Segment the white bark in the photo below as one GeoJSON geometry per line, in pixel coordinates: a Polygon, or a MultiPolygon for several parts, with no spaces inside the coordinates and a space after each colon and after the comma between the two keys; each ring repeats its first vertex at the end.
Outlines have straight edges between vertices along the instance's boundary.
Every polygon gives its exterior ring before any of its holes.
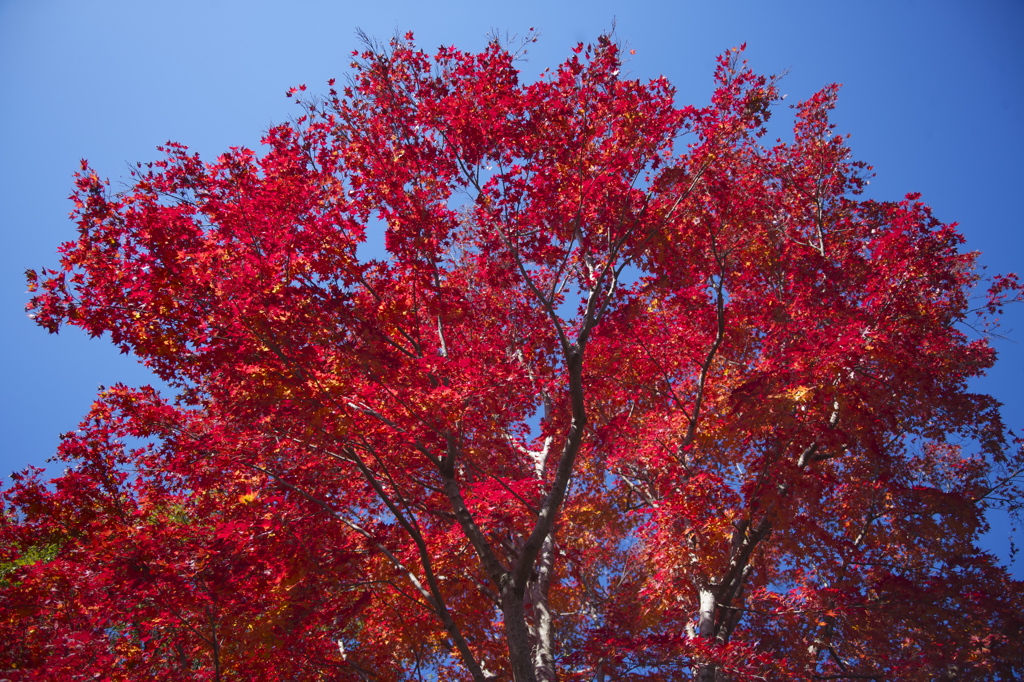
{"type": "Polygon", "coordinates": [[[699,636],[709,638],[714,635],[715,612],[715,595],[713,591],[708,588],[702,588],[699,592],[699,618],[697,631],[699,636]]]}
{"type": "Polygon", "coordinates": [[[536,567],[537,577],[529,586],[528,593],[533,608],[535,641],[534,646],[534,665],[539,682],[555,682],[555,671],[553,659],[553,623],[548,601],[550,581],[553,563],[554,551],[550,535],[545,541],[536,567]]]}
{"type": "MultiPolygon", "coordinates": [[[[714,635],[716,598],[715,593],[708,587],[704,587],[699,590],[699,608],[697,634],[701,637],[710,640],[714,635]]],[[[714,682],[716,676],[714,664],[701,665],[696,677],[697,682],[714,682]]]]}

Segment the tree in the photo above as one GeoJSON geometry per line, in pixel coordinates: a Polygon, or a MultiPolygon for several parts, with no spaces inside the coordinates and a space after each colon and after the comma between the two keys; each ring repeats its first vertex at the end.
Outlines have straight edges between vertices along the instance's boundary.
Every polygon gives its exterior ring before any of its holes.
{"type": "Polygon", "coordinates": [[[8,679],[512,680],[1013,679],[1024,672],[1022,587],[975,544],[992,507],[1019,509],[1024,454],[1002,425],[996,400],[967,389],[995,361],[984,327],[1022,290],[1012,275],[982,282],[955,226],[938,222],[916,194],[894,203],[858,198],[871,168],[855,161],[828,119],[838,88],[829,86],[796,107],[793,141],[762,146],[776,81],[750,72],[736,49],[720,57],[711,105],[678,107],[669,82],[620,79],[620,49],[604,36],[531,84],[520,81],[514,54],[496,42],[478,55],[443,47],[430,57],[406,37],[356,53],[350,86],[303,101],[303,115],[266,133],[264,155],[236,147],[210,163],[169,142],[162,160],[136,168],[129,188],[114,193],[84,161],[74,196],[80,237],[62,246],[60,267],[30,274],[34,320],[51,332],[73,325],[138,356],[172,389],[170,398],[149,387],[103,389],[78,431],[65,435],[57,457],[71,466],[52,482],[26,470],[4,497],[0,636],[8,679]],[[367,260],[359,247],[373,230],[385,232],[387,260],[367,260]]]}

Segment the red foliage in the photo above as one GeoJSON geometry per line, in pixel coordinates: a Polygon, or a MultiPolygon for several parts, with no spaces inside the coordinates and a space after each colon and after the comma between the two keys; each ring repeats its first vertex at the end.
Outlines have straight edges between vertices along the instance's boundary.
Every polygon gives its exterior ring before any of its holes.
{"type": "MultiPolygon", "coordinates": [[[[66,435],[58,455],[70,468],[51,482],[27,471],[6,493],[0,536],[0,659],[8,680],[503,679],[529,680],[948,679],[1008,680],[1024,673],[1021,587],[975,545],[988,508],[1017,504],[1023,455],[1006,438],[995,401],[966,388],[995,361],[988,343],[965,332],[978,275],[955,227],[938,222],[915,194],[892,204],[859,199],[868,168],[855,161],[827,118],[838,89],[831,85],[798,106],[792,143],[760,144],[777,94],[774,80],[750,73],[735,50],[720,57],[711,105],[679,107],[669,82],[621,79],[618,47],[604,36],[531,84],[521,82],[512,54],[496,43],[480,54],[417,51],[409,37],[357,54],[351,86],[304,102],[304,116],[268,131],[263,155],[236,147],[210,163],[169,142],[162,160],[138,168],[129,191],[114,194],[84,161],[74,196],[80,238],[61,247],[61,266],[31,275],[33,315],[45,329],[75,325],[141,358],[176,394],[119,386],[103,391],[79,431],[66,435]],[[358,250],[370,230],[384,230],[388,260],[366,260],[358,250]]],[[[994,279],[979,310],[990,318],[1022,289],[1013,276],[994,279]]]]}

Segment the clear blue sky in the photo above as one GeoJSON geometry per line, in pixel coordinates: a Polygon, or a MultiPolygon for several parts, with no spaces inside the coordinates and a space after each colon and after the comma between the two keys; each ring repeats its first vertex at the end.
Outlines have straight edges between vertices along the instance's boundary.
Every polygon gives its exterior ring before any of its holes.
{"type": "MultiPolygon", "coordinates": [[[[158,144],[175,139],[210,157],[233,145],[257,146],[261,131],[297,112],[283,92],[300,82],[322,91],[328,78],[345,75],[357,27],[381,39],[411,29],[426,49],[449,43],[467,49],[481,48],[491,30],[521,34],[536,26],[541,36],[522,68],[527,79],[563,59],[575,42],[591,40],[615,23],[617,36],[637,52],[627,66],[635,77],[669,76],[683,102],[704,103],[709,95],[715,55],[746,41],[750,63],[761,73],[789,72],[780,87],[795,102],[831,81],[844,84],[835,120],[859,157],[876,167],[869,195],[892,200],[919,190],[943,221],[956,221],[991,272],[1024,271],[1024,230],[1018,205],[1024,194],[1024,40],[1024,3],[1020,0],[702,1],[692,0],[455,2],[202,0],[148,1],[0,0],[0,219],[4,240],[0,255],[0,357],[2,363],[0,477],[31,463],[40,465],[54,452],[60,432],[73,429],[90,405],[98,385],[148,383],[149,374],[102,340],[90,340],[72,329],[53,338],[26,319],[24,269],[55,265],[57,244],[75,236],[68,217],[71,176],[83,156],[116,183],[130,162],[152,160],[158,144]]],[[[1007,315],[1009,341],[1000,341],[1001,360],[990,376],[976,386],[1004,401],[1007,424],[1024,432],[1024,309],[1007,315]]],[[[1005,557],[1008,530],[997,520],[987,545],[1005,557]]],[[[1024,577],[1024,560],[1018,560],[1014,573],[1024,577]]]]}

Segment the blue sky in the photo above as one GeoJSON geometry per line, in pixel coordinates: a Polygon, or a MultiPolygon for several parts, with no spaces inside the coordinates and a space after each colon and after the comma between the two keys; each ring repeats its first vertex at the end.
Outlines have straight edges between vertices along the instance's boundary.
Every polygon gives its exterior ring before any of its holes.
{"type": "MultiPolygon", "coordinates": [[[[0,257],[0,361],[4,387],[0,415],[5,441],[0,451],[0,476],[52,456],[61,432],[73,429],[87,410],[99,385],[149,383],[149,373],[106,343],[70,329],[54,338],[32,324],[25,314],[24,269],[55,265],[57,246],[76,234],[68,218],[71,177],[82,157],[115,182],[127,174],[127,164],[156,158],[155,146],[174,139],[211,158],[231,145],[257,146],[262,131],[298,111],[284,91],[300,82],[322,92],[328,78],[345,76],[357,28],[382,39],[411,29],[425,49],[452,43],[464,49],[482,48],[491,31],[521,35],[534,26],[541,34],[521,68],[527,79],[562,60],[575,42],[591,40],[615,23],[617,37],[637,52],[626,66],[633,76],[646,79],[663,73],[677,86],[682,103],[704,103],[710,94],[715,55],[744,42],[754,70],[774,74],[789,70],[780,87],[793,103],[832,81],[844,84],[834,119],[859,158],[876,167],[868,196],[888,200],[919,190],[944,222],[956,221],[990,272],[1024,271],[1024,235],[1018,203],[1022,197],[1024,148],[1024,1],[893,0],[860,2],[639,0],[631,2],[533,0],[487,4],[471,2],[228,1],[0,0],[0,221],[4,239],[0,257]]],[[[1020,306],[1004,318],[1008,339],[996,342],[1002,357],[990,376],[975,385],[1004,402],[1007,425],[1024,432],[1024,310],[1020,306]]],[[[1009,529],[996,517],[987,545],[1005,557],[1009,529]]],[[[1013,570],[1024,578],[1024,559],[1013,570]]]]}

